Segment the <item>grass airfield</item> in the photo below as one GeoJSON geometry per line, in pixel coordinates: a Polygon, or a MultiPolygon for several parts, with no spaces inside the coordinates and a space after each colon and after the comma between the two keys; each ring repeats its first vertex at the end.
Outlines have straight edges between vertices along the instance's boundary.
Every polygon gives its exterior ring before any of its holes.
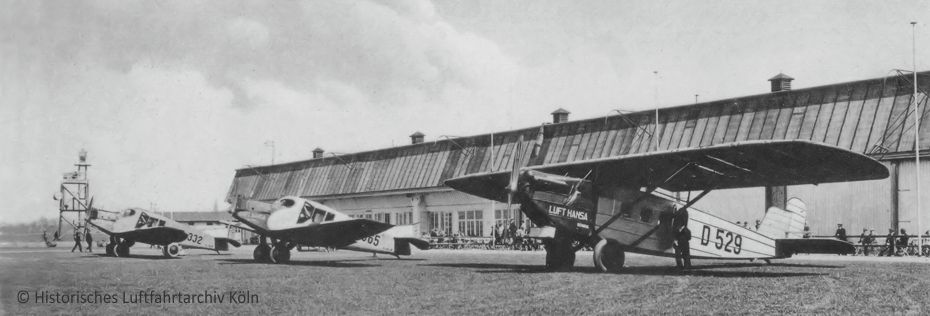
{"type": "Polygon", "coordinates": [[[465,250],[442,250],[422,251],[401,259],[340,250],[332,253],[294,251],[291,264],[277,265],[253,262],[249,246],[222,255],[192,249],[181,259],[163,259],[158,250],[138,245],[130,258],[105,257],[98,253],[69,253],[67,248],[0,248],[0,310],[12,315],[29,314],[111,314],[144,313],[222,314],[233,313],[424,314],[718,314],[930,314],[930,259],[823,256],[800,256],[768,265],[762,262],[695,260],[695,270],[683,275],[673,269],[674,259],[628,254],[624,273],[608,274],[595,272],[589,252],[579,252],[574,272],[552,273],[542,271],[545,252],[465,250]],[[131,301],[139,292],[192,294],[213,293],[227,298],[221,303],[162,303],[131,301]],[[33,296],[42,291],[49,293],[100,293],[116,296],[117,303],[36,303],[33,296]],[[228,292],[235,292],[245,302],[229,302],[228,292]],[[26,303],[17,303],[22,290],[29,296],[26,303]]]}

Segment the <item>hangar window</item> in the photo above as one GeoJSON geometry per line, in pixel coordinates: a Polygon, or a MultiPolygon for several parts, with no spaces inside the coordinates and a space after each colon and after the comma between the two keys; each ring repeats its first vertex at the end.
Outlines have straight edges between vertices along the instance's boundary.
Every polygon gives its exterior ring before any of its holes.
{"type": "Polygon", "coordinates": [[[400,212],[395,215],[396,220],[395,224],[399,225],[403,225],[412,224],[413,222],[413,212],[400,212]]]}
{"type": "Polygon", "coordinates": [[[390,213],[375,213],[373,219],[376,221],[390,224],[390,213]]]}
{"type": "Polygon", "coordinates": [[[478,237],[483,236],[483,212],[480,210],[472,210],[468,211],[462,211],[458,212],[458,224],[459,232],[469,237],[478,237]]]}

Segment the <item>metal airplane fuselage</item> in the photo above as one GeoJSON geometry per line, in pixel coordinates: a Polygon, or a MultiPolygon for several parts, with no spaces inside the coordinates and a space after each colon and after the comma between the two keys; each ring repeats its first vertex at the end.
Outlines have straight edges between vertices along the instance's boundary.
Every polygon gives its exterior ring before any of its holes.
{"type": "MultiPolygon", "coordinates": [[[[266,211],[267,215],[259,217],[253,217],[256,221],[265,223],[269,235],[275,237],[278,232],[309,227],[316,225],[352,220],[353,218],[343,213],[318,202],[293,196],[288,196],[279,199],[270,204],[270,208],[266,211]]],[[[397,244],[394,238],[405,236],[414,236],[413,227],[409,226],[394,226],[387,230],[358,239],[347,245],[341,245],[337,248],[355,251],[388,254],[397,254],[397,244]]],[[[284,238],[301,245],[316,247],[334,247],[318,236],[309,234],[291,234],[284,238]]],[[[249,216],[245,212],[237,213],[237,216],[249,216]]]]}
{"type": "MultiPolygon", "coordinates": [[[[89,220],[93,225],[117,234],[129,232],[136,230],[155,227],[169,227],[179,229],[183,231],[187,234],[187,238],[177,243],[184,248],[215,249],[215,237],[207,234],[195,227],[177,222],[169,218],[163,216],[143,209],[135,208],[130,208],[121,212],[119,217],[113,221],[109,221],[101,219],[95,219],[89,220]]],[[[133,240],[142,243],[159,245],[163,246],[167,244],[157,240],[133,240]]]]}
{"type": "MultiPolygon", "coordinates": [[[[527,205],[521,205],[521,209],[537,226],[553,226],[557,229],[570,234],[575,240],[608,239],[622,244],[625,251],[653,255],[674,257],[673,219],[683,204],[653,193],[622,187],[594,187],[589,181],[536,172],[532,172],[523,178],[526,184],[521,192],[523,201],[532,201],[527,205]]],[[[689,244],[693,258],[734,259],[770,258],[777,257],[774,239],[696,209],[688,207],[684,222],[693,235],[689,244]]]]}

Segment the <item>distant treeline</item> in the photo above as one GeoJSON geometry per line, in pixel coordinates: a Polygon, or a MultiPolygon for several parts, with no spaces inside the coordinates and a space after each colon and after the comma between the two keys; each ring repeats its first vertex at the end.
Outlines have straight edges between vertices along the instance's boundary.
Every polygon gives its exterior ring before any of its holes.
{"type": "MultiPolygon", "coordinates": [[[[44,217],[31,222],[14,224],[0,224],[0,241],[18,242],[31,241],[37,241],[41,243],[44,230],[51,239],[58,227],[58,218],[52,219],[44,217]]],[[[63,221],[62,225],[61,240],[71,240],[73,233],[73,227],[69,224],[63,221]]]]}

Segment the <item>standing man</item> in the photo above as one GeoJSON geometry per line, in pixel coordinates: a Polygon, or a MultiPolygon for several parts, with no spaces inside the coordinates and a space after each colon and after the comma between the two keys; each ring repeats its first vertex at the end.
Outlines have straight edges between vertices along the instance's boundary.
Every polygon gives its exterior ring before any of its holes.
{"type": "Polygon", "coordinates": [[[840,240],[843,241],[848,241],[846,231],[842,224],[837,224],[837,229],[835,233],[835,237],[840,240]]]}
{"type": "Polygon", "coordinates": [[[85,230],[85,240],[87,244],[87,246],[88,252],[92,252],[92,246],[93,238],[89,229],[90,228],[86,229],[85,230]]]}
{"type": "Polygon", "coordinates": [[[83,252],[83,249],[81,243],[81,235],[82,235],[80,230],[75,229],[74,234],[74,240],[75,244],[72,249],[71,252],[73,252],[77,248],[79,252],[83,252]]]}
{"type": "Polygon", "coordinates": [[[687,226],[689,216],[687,209],[681,209],[674,214],[671,225],[674,236],[673,244],[675,249],[675,253],[676,267],[680,270],[691,269],[690,254],[690,246],[691,232],[687,226]]]}
{"type": "Polygon", "coordinates": [[[882,253],[886,253],[887,253],[886,256],[893,256],[895,253],[895,232],[893,228],[890,228],[887,236],[886,237],[885,244],[886,242],[886,247],[883,251],[883,252],[878,255],[882,257],[882,253]]]}
{"type": "Polygon", "coordinates": [[[686,225],[680,225],[675,235],[674,246],[675,244],[675,253],[676,267],[680,270],[691,269],[690,246],[691,232],[686,225]]]}
{"type": "Polygon", "coordinates": [[[870,237],[872,236],[867,234],[868,229],[863,227],[863,231],[860,236],[860,244],[862,248],[864,257],[869,255],[869,245],[870,245],[872,241],[871,242],[870,237]]]}
{"type": "MultiPolygon", "coordinates": [[[[848,240],[845,228],[843,228],[842,224],[837,224],[837,229],[835,233],[835,237],[840,240],[846,242],[848,242],[848,240]]],[[[846,255],[845,252],[844,254],[840,254],[842,255],[846,255]]]]}
{"type": "Polygon", "coordinates": [[[902,251],[904,255],[908,255],[907,254],[909,243],[909,237],[906,232],[905,228],[901,228],[900,231],[900,238],[898,241],[897,247],[899,247],[902,251]]]}

